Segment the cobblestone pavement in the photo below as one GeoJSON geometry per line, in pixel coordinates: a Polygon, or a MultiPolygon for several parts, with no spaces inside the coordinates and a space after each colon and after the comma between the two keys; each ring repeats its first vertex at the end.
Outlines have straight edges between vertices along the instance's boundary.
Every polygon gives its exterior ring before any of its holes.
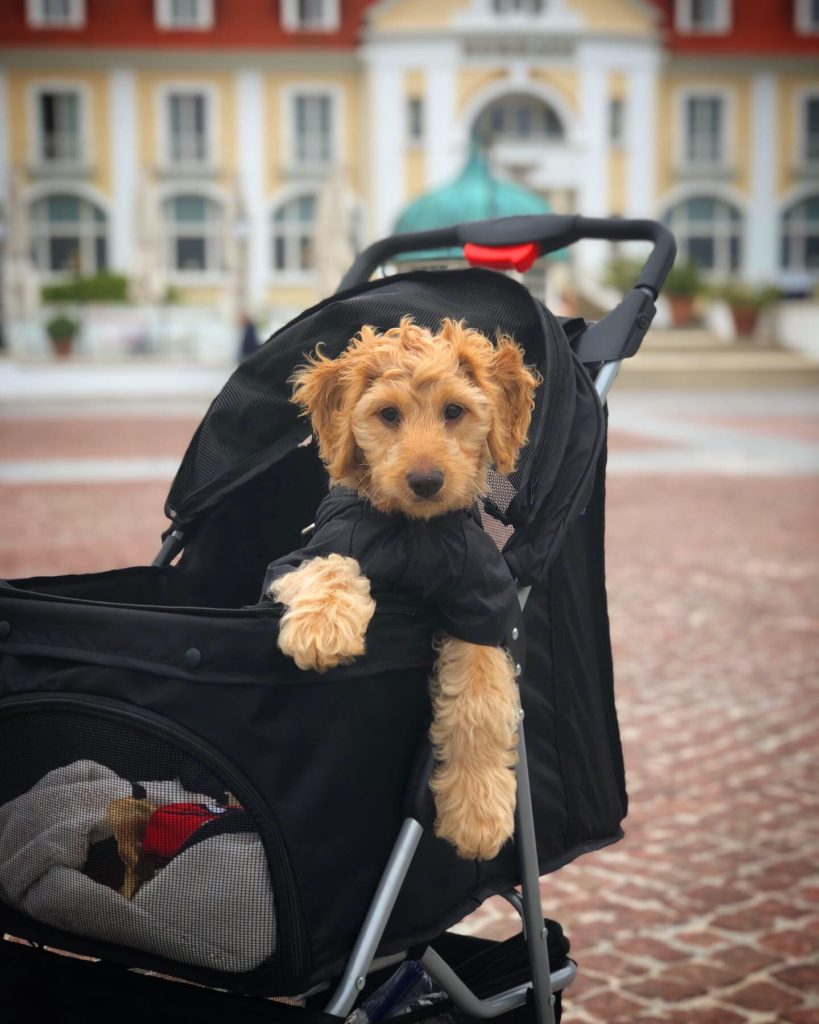
{"type": "MultiPolygon", "coordinates": [[[[584,858],[542,881],[545,907],[568,930],[581,973],[566,1002],[566,1024],[681,1022],[697,1024],[819,1024],[819,648],[819,402],[815,393],[734,393],[727,394],[631,393],[612,396],[607,561],[618,702],[631,801],[624,842],[584,858]]],[[[81,571],[145,562],[156,551],[168,478],[197,419],[193,408],[165,403],[161,409],[84,409],[79,413],[4,410],[0,424],[0,576],[81,571]]],[[[460,927],[497,938],[517,930],[512,908],[493,899],[460,927]]]]}

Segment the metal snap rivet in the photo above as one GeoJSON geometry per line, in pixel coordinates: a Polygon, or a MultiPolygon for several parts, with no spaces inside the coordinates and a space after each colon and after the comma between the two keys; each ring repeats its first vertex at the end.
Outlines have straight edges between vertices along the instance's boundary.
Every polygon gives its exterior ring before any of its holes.
{"type": "Polygon", "coordinates": [[[195,648],[191,648],[184,654],[184,663],[187,668],[195,668],[200,665],[202,658],[201,652],[195,648]]]}
{"type": "Polygon", "coordinates": [[[515,675],[516,677],[520,677],[522,673],[522,667],[518,662],[515,666],[515,675]]]}
{"type": "Polygon", "coordinates": [[[6,621],[0,621],[0,639],[5,639],[10,636],[12,627],[10,622],[6,621]]]}
{"type": "Polygon", "coordinates": [[[519,635],[519,631],[517,627],[514,627],[511,634],[513,641],[518,639],[519,635]]]}

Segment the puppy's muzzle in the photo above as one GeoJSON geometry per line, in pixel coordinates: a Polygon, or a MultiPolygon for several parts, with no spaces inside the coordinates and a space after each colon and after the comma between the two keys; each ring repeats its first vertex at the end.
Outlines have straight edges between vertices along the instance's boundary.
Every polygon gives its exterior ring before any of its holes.
{"type": "Polygon", "coordinates": [[[423,472],[412,472],[408,473],[406,479],[411,490],[419,497],[426,498],[430,498],[439,492],[443,485],[444,479],[443,473],[436,469],[423,472]]]}

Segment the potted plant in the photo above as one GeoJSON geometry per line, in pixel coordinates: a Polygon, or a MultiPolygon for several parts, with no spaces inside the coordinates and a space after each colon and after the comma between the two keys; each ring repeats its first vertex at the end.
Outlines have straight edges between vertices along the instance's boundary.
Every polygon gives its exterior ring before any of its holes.
{"type": "Polygon", "coordinates": [[[663,288],[663,292],[667,298],[670,305],[673,327],[684,327],[691,323],[694,316],[696,298],[703,290],[703,283],[700,270],[697,264],[692,262],[687,262],[674,265],[670,271],[663,288]]]}
{"type": "Polygon", "coordinates": [[[64,314],[58,314],[47,323],[46,329],[56,356],[62,358],[66,357],[70,354],[76,334],[79,328],[79,323],[64,314]]]}
{"type": "Polygon", "coordinates": [[[732,282],[716,290],[715,294],[729,305],[732,314],[735,330],[738,337],[748,337],[753,334],[756,328],[760,312],[766,307],[776,302],[780,296],[778,289],[770,285],[755,286],[732,282]]]}

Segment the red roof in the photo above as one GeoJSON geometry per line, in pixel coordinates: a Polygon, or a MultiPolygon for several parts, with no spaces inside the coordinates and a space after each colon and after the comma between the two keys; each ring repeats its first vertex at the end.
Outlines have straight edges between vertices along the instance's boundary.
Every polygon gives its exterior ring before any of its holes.
{"type": "Polygon", "coordinates": [[[63,48],[110,48],[183,50],[256,49],[286,49],[304,48],[334,50],[354,49],[360,41],[363,10],[374,0],[339,0],[341,23],[337,30],[330,32],[294,32],[283,29],[281,18],[281,0],[214,0],[214,27],[206,30],[164,30],[156,26],[154,0],[85,0],[86,23],[80,28],[43,29],[29,26],[26,15],[26,0],[3,0],[3,15],[0,19],[0,46],[63,48]]]}
{"type": "Polygon", "coordinates": [[[798,0],[729,0],[731,7],[731,28],[726,34],[710,35],[695,33],[681,33],[676,30],[674,14],[675,0],[652,0],[661,11],[661,23],[665,47],[674,54],[740,56],[785,54],[790,55],[819,55],[819,35],[804,35],[797,32],[795,26],[795,10],[798,0]]]}

